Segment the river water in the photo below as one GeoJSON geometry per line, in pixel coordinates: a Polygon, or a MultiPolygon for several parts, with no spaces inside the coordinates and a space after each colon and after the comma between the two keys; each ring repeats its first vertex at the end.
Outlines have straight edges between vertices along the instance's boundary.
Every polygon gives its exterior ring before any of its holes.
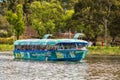
{"type": "Polygon", "coordinates": [[[8,54],[0,54],[0,80],[120,80],[120,57],[114,57],[114,56],[107,58],[99,58],[99,56],[90,57],[85,59],[80,62],[48,62],[32,61],[26,60],[28,61],[22,60],[14,60],[13,56],[8,54]]]}

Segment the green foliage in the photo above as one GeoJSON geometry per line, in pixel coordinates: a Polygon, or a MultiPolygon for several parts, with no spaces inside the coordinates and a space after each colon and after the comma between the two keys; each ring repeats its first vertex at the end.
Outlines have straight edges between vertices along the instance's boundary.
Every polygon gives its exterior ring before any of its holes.
{"type": "Polygon", "coordinates": [[[120,34],[120,26],[119,28],[120,24],[120,21],[119,23],[120,19],[120,14],[118,17],[117,15],[114,19],[113,17],[114,20],[112,20],[110,25],[109,26],[110,35],[113,39],[114,41],[115,39],[115,38],[119,36],[120,34]]]}
{"type": "MultiPolygon", "coordinates": [[[[115,12],[114,11],[120,12],[120,1],[114,0],[86,0],[82,1],[84,0],[79,0],[79,2],[75,5],[74,10],[75,10],[75,14],[73,16],[73,20],[80,21],[76,24],[79,25],[80,25],[84,24],[84,28],[83,26],[82,30],[87,36],[89,38],[96,41],[97,37],[101,35],[103,35],[104,31],[104,27],[105,25],[104,21],[105,19],[108,20],[108,25],[112,24],[114,24],[110,22],[114,21],[113,19],[117,19],[116,18],[113,18],[114,17],[110,14],[115,12]],[[116,6],[119,9],[115,9],[116,6]],[[110,20],[112,19],[112,21],[110,20]]],[[[115,25],[110,26],[113,27],[115,27],[115,25]]],[[[113,29],[117,30],[114,28],[113,28],[113,29]]],[[[118,25],[120,24],[115,24],[118,25]]]]}
{"type": "Polygon", "coordinates": [[[13,51],[14,46],[10,44],[0,44],[0,51],[13,51]]]}
{"type": "Polygon", "coordinates": [[[6,15],[6,17],[8,21],[13,27],[13,29],[18,40],[20,38],[18,37],[22,34],[23,34],[25,27],[24,26],[23,13],[22,9],[22,5],[18,4],[20,5],[17,5],[17,6],[16,10],[17,8],[16,13],[11,12],[13,11],[8,11],[6,15]]]}
{"type": "Polygon", "coordinates": [[[79,2],[77,1],[79,0],[58,0],[61,4],[61,6],[65,9],[70,10],[74,8],[75,3],[79,2]]]}
{"type": "Polygon", "coordinates": [[[56,31],[60,30],[61,32],[65,32],[70,30],[74,30],[74,27],[69,24],[71,20],[73,13],[74,15],[74,10],[67,10],[66,9],[65,14],[64,13],[60,21],[58,22],[61,24],[58,25],[59,27],[60,28],[56,27],[57,28],[56,31]]]}
{"type": "Polygon", "coordinates": [[[45,33],[45,28],[42,23],[43,22],[38,21],[40,20],[34,19],[33,19],[32,23],[32,27],[36,30],[38,35],[40,36],[38,37],[42,37],[45,33]]]}
{"type": "Polygon", "coordinates": [[[18,4],[23,4],[27,1],[29,0],[7,0],[6,6],[7,5],[8,6],[8,10],[12,10],[10,11],[15,12],[18,10],[16,8],[18,4]]]}
{"type": "Polygon", "coordinates": [[[120,25],[119,21],[120,17],[120,1],[118,0],[7,0],[7,2],[3,1],[5,2],[0,3],[0,13],[2,16],[3,17],[0,16],[0,36],[2,37],[6,37],[11,36],[11,26],[13,31],[17,37],[17,40],[19,37],[17,36],[20,36],[24,31],[24,26],[32,26],[37,32],[37,33],[40,37],[44,34],[49,33],[53,33],[64,32],[68,31],[75,32],[81,32],[85,33],[88,39],[95,40],[95,42],[98,36],[103,36],[105,31],[104,26],[105,28],[105,20],[107,20],[108,35],[110,35],[113,39],[114,40],[115,38],[120,36],[120,29],[119,25],[120,25]],[[8,24],[4,17],[5,13],[7,14],[7,19],[10,24],[8,24]],[[22,6],[23,4],[23,8],[22,6]]]}
{"type": "Polygon", "coordinates": [[[31,8],[32,11],[31,16],[31,22],[33,27],[37,32],[39,36],[44,34],[45,33],[53,33],[55,28],[57,24],[56,24],[62,17],[64,11],[63,10],[61,6],[60,5],[53,2],[49,2],[49,3],[44,1],[42,2],[40,2],[36,1],[32,3],[30,8],[31,8]],[[37,22],[39,23],[36,23],[37,22]],[[40,26],[37,26],[38,25],[40,26]]]}
{"type": "Polygon", "coordinates": [[[0,38],[0,44],[13,44],[14,39],[11,37],[7,37],[9,38],[0,38]]]}
{"type": "Polygon", "coordinates": [[[119,37],[120,33],[120,26],[119,28],[120,24],[120,1],[116,1],[116,0],[115,1],[113,0],[113,2],[111,3],[113,3],[111,7],[111,12],[110,17],[111,15],[110,19],[110,23],[108,27],[110,34],[110,35],[113,39],[114,41],[116,37],[119,37]]]}
{"type": "Polygon", "coordinates": [[[13,14],[12,11],[8,11],[6,15],[6,18],[11,25],[15,25],[17,20],[17,16],[14,12],[13,14]]]}
{"type": "Polygon", "coordinates": [[[9,24],[5,18],[3,17],[5,16],[0,15],[0,37],[10,37],[12,35],[11,28],[9,24]]]}
{"type": "Polygon", "coordinates": [[[86,0],[82,1],[83,0],[79,0],[79,1],[75,6],[75,14],[73,16],[73,20],[77,20],[80,22],[76,24],[79,25],[83,25],[85,26],[81,27],[82,31],[86,34],[88,34],[86,36],[90,39],[96,40],[97,36],[101,34],[103,31],[103,26],[99,26],[102,25],[102,18],[101,20],[102,16],[102,14],[99,15],[100,9],[98,9],[99,7],[98,3],[100,3],[98,1],[94,0],[93,1],[89,0],[90,1],[86,0]],[[100,16],[101,16],[101,18],[99,18],[100,16]]]}

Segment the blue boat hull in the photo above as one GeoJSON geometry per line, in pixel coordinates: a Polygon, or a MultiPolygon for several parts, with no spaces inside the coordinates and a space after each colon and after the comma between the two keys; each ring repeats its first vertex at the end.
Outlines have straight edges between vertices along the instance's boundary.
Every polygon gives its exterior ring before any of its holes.
{"type": "Polygon", "coordinates": [[[86,55],[88,51],[86,50],[59,50],[45,51],[34,51],[30,50],[32,51],[28,50],[14,50],[13,54],[14,52],[14,58],[17,59],[23,59],[32,60],[47,61],[79,61],[83,59],[84,57],[85,59],[85,55],[86,55]]]}

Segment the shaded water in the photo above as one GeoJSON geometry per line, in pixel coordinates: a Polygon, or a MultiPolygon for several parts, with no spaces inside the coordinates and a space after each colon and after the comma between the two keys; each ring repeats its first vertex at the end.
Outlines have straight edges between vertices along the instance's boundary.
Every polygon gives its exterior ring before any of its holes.
{"type": "Polygon", "coordinates": [[[113,59],[113,57],[105,58],[101,58],[93,57],[85,59],[81,62],[45,62],[33,61],[15,60],[14,61],[13,56],[9,55],[0,54],[0,80],[120,80],[120,57],[116,58],[113,59]]]}

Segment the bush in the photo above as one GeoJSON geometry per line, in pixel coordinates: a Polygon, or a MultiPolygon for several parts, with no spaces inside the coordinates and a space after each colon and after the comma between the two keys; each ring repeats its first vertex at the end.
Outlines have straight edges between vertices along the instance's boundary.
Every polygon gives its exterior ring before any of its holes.
{"type": "Polygon", "coordinates": [[[12,51],[14,47],[13,45],[7,44],[0,44],[0,51],[12,51]]]}
{"type": "Polygon", "coordinates": [[[0,38],[0,44],[13,44],[14,39],[11,37],[9,38],[0,38]]]}

